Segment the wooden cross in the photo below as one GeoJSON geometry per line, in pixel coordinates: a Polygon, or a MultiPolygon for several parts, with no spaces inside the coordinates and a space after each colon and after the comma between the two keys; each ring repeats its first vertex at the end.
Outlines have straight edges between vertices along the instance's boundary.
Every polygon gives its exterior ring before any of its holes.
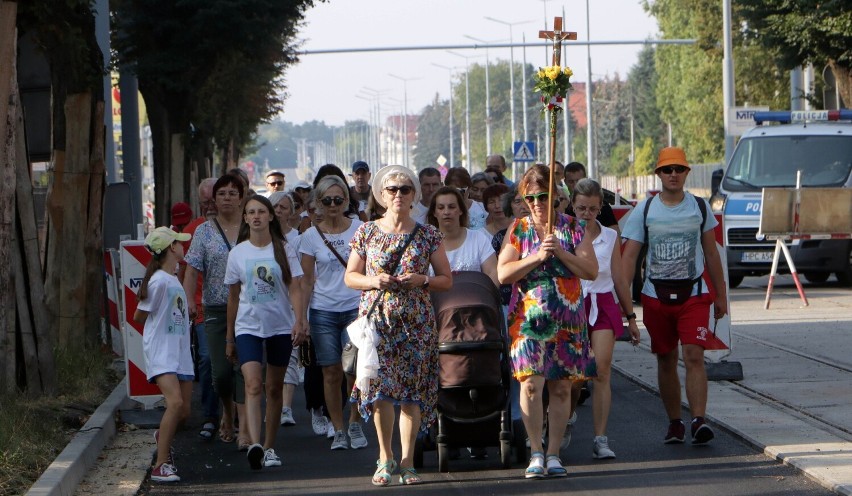
{"type": "Polygon", "coordinates": [[[577,32],[572,32],[562,31],[562,25],[563,21],[562,17],[554,17],[554,29],[551,31],[539,30],[539,38],[550,40],[554,42],[553,49],[552,66],[561,66],[561,46],[562,40],[577,40],[577,32]]]}

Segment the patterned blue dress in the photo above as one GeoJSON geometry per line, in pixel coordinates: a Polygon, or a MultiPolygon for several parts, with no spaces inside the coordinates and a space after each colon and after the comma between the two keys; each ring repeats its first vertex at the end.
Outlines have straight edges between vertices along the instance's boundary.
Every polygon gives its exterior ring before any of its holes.
{"type": "MultiPolygon", "coordinates": [[[[377,400],[388,400],[396,403],[419,403],[421,410],[421,430],[426,430],[436,418],[435,408],[437,400],[439,363],[434,315],[428,290],[419,287],[410,289],[376,290],[362,291],[358,316],[366,315],[376,298],[382,297],[371,318],[375,322],[379,340],[377,350],[379,361],[379,376],[371,380],[368,391],[354,389],[350,401],[358,403],[359,412],[366,419],[372,411],[372,404],[377,400]]],[[[374,221],[360,225],[349,246],[366,262],[366,275],[371,276],[389,272],[409,234],[395,234],[383,232],[374,221]]],[[[431,256],[442,242],[443,234],[431,225],[422,225],[405,252],[394,274],[413,273],[427,275],[431,256]]]]}

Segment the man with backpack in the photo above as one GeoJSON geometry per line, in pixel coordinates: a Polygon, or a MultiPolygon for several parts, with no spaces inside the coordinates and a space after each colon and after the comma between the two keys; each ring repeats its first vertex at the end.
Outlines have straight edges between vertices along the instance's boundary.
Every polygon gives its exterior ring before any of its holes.
{"type": "Polygon", "coordinates": [[[622,262],[626,279],[632,282],[638,256],[643,246],[647,244],[646,272],[642,292],[643,320],[651,338],[651,350],[657,357],[659,390],[670,422],[664,444],[684,443],[685,427],[681,417],[681,387],[678,372],[678,342],[682,345],[686,376],[686,392],[692,418],[691,428],[692,444],[705,444],[715,437],[713,431],[704,419],[708,387],[704,358],[705,347],[715,329],[709,321],[710,305],[714,304],[714,316],[717,321],[727,313],[727,296],[723,273],[713,231],[717,223],[706,201],[685,191],[684,185],[690,169],[684,151],[677,147],[667,147],[660,151],[655,171],[662,183],[662,190],[658,195],[640,202],[628,219],[622,236],[625,240],[622,262]],[[702,276],[706,268],[715,293],[715,299],[702,276]]]}

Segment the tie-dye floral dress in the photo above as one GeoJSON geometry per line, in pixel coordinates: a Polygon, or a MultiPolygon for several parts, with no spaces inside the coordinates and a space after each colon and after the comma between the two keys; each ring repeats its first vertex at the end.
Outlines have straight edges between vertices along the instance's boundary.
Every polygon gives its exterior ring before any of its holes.
{"type": "MultiPolygon", "coordinates": [[[[436,419],[435,405],[437,401],[439,360],[434,314],[429,293],[425,287],[362,291],[358,316],[365,315],[377,297],[382,297],[371,318],[376,325],[379,341],[377,348],[379,363],[378,377],[371,380],[367,392],[354,388],[350,400],[358,403],[359,411],[364,419],[371,413],[372,403],[378,400],[387,400],[396,403],[419,403],[421,410],[421,430],[426,430],[436,419]]],[[[410,234],[396,234],[383,232],[375,222],[368,222],[359,227],[350,243],[351,249],[366,261],[365,273],[369,276],[390,272],[399,257],[399,253],[410,234]]],[[[406,249],[394,275],[409,273],[427,274],[431,256],[442,243],[443,234],[431,225],[421,225],[415,237],[406,249]]]]}
{"type": "MultiPolygon", "coordinates": [[[[548,380],[559,379],[584,380],[596,376],[596,365],[589,341],[580,279],[554,256],[534,268],[522,279],[514,283],[509,308],[509,331],[511,339],[511,356],[514,375],[519,381],[536,374],[548,380]]],[[[519,253],[521,259],[536,255],[541,243],[530,216],[515,221],[508,231],[509,242],[519,253]]],[[[572,253],[584,234],[584,229],[576,218],[556,213],[554,233],[564,249],[572,253]]]]}

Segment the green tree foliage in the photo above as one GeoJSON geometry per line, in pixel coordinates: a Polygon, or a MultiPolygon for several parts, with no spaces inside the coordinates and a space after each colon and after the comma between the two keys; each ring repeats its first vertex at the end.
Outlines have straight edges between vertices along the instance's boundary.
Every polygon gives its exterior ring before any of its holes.
{"type": "Polygon", "coordinates": [[[641,146],[637,147],[635,153],[633,174],[637,176],[648,175],[652,174],[657,160],[657,151],[658,147],[655,142],[651,137],[646,137],[642,142],[641,146]]]}
{"type": "MultiPolygon", "coordinates": [[[[724,130],[722,88],[722,22],[721,1],[715,0],[645,0],[645,8],[657,18],[663,38],[696,38],[698,44],[690,46],[661,46],[656,49],[657,89],[657,101],[663,122],[671,124],[675,144],[685,148],[689,157],[696,162],[719,161],[724,154],[723,145],[724,130]]],[[[737,29],[733,34],[736,105],[765,105],[784,108],[789,94],[785,81],[786,75],[774,61],[772,54],[749,37],[747,29],[737,29]]],[[[741,9],[734,9],[732,26],[744,26],[741,9]]]]}
{"type": "MultiPolygon", "coordinates": [[[[428,167],[436,167],[436,159],[441,155],[448,159],[447,167],[449,167],[450,148],[449,143],[449,100],[441,100],[437,93],[432,102],[422,110],[418,124],[417,137],[417,147],[414,156],[414,166],[418,170],[428,167]]],[[[458,147],[460,143],[458,128],[454,128],[454,146],[458,147]]],[[[456,147],[454,151],[460,149],[456,147]]]]}
{"type": "Polygon", "coordinates": [[[852,106],[852,53],[849,48],[852,44],[852,4],[847,0],[741,0],[737,2],[745,23],[743,31],[745,36],[755,39],[774,54],[782,67],[788,69],[811,62],[817,67],[827,64],[834,73],[845,106],[852,106]]]}
{"type": "Polygon", "coordinates": [[[626,173],[629,163],[630,98],[626,82],[621,81],[617,73],[612,79],[608,76],[594,84],[593,113],[596,147],[596,156],[600,174],[613,174],[626,173]],[[626,143],[626,147],[621,147],[620,153],[612,153],[622,143],[626,143]],[[626,149],[628,153],[622,153],[626,149]]]}
{"type": "Polygon", "coordinates": [[[640,51],[637,63],[631,67],[628,75],[632,112],[634,123],[634,143],[644,143],[647,137],[653,143],[664,144],[667,136],[667,126],[662,120],[656,97],[658,77],[654,61],[655,49],[650,46],[646,46],[640,51]]]}
{"type": "MultiPolygon", "coordinates": [[[[118,63],[136,73],[149,112],[154,144],[154,163],[158,204],[168,204],[170,199],[163,197],[170,167],[184,168],[186,162],[171,163],[176,154],[171,149],[175,136],[189,137],[190,125],[194,130],[190,144],[207,150],[213,142],[223,154],[223,167],[232,166],[258,125],[279,111],[285,94],[282,76],[285,68],[295,62],[294,37],[306,10],[314,4],[314,0],[297,0],[285,2],[274,0],[188,0],[177,2],[166,0],[114,0],[112,4],[114,33],[113,45],[118,53],[118,63]]],[[[186,195],[192,185],[184,184],[177,196],[186,195]]]]}

